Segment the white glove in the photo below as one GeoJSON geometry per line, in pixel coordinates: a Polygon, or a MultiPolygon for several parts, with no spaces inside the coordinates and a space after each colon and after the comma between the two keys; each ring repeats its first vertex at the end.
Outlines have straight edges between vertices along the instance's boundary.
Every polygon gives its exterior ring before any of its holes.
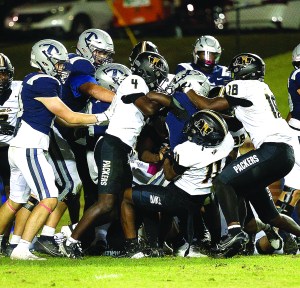
{"type": "Polygon", "coordinates": [[[108,125],[109,121],[109,119],[105,112],[102,113],[94,114],[97,119],[97,123],[96,121],[95,125],[102,126],[108,125]]]}

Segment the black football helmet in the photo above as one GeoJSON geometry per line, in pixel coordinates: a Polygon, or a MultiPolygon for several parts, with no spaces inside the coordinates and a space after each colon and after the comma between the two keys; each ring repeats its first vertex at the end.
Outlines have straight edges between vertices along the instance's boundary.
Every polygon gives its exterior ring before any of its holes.
{"type": "Polygon", "coordinates": [[[228,69],[231,72],[233,80],[257,80],[264,81],[265,71],[265,64],[261,57],[255,54],[249,53],[242,53],[237,55],[232,59],[228,69]]]}
{"type": "Polygon", "coordinates": [[[155,90],[159,89],[162,82],[167,79],[169,71],[168,65],[164,57],[157,53],[153,52],[142,52],[135,59],[131,68],[133,74],[138,75],[144,79],[146,83],[150,90],[155,90]]]}
{"type": "Polygon", "coordinates": [[[187,122],[183,131],[187,136],[189,141],[193,142],[199,145],[210,148],[215,147],[221,144],[228,132],[228,127],[225,121],[220,114],[214,111],[208,109],[204,109],[199,111],[192,115],[189,121],[187,122]]]}
{"type": "Polygon", "coordinates": [[[14,72],[14,68],[11,63],[8,57],[2,53],[0,53],[0,96],[5,95],[10,95],[11,91],[11,85],[13,80],[14,72]]]}
{"type": "Polygon", "coordinates": [[[136,58],[141,52],[145,52],[147,51],[152,52],[159,53],[157,46],[152,42],[150,41],[142,41],[138,43],[133,47],[133,48],[131,53],[129,57],[130,66],[132,66],[133,63],[136,58]]]}

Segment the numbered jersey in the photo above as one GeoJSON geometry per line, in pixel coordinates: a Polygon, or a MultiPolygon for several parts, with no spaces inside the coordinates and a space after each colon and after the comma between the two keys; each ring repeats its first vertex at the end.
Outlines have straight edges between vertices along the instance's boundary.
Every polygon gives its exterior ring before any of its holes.
{"type": "Polygon", "coordinates": [[[212,148],[205,148],[192,142],[188,141],[185,142],[176,146],[174,150],[175,158],[179,156],[179,164],[185,167],[189,167],[180,177],[175,180],[174,184],[191,195],[202,195],[210,193],[213,179],[221,172],[225,164],[226,158],[232,150],[234,146],[234,140],[229,132],[222,143],[218,147],[212,148]]]}
{"type": "Polygon", "coordinates": [[[288,80],[288,94],[289,106],[291,114],[291,118],[289,121],[289,125],[294,128],[298,130],[300,129],[300,96],[298,92],[300,88],[300,69],[297,69],[292,72],[288,80]]]}
{"type": "Polygon", "coordinates": [[[137,139],[142,129],[145,124],[145,117],[141,111],[133,104],[124,104],[121,98],[124,95],[136,94],[140,93],[145,95],[150,91],[146,84],[144,80],[140,76],[134,75],[130,75],[122,81],[117,91],[113,101],[111,105],[114,110],[112,115],[106,132],[111,135],[118,137],[121,141],[131,147],[135,147],[137,139]]]}
{"type": "Polygon", "coordinates": [[[1,128],[0,133],[0,147],[8,145],[13,137],[13,131],[15,127],[16,123],[18,108],[18,95],[21,89],[21,86],[22,82],[20,81],[13,81],[12,84],[11,88],[12,92],[8,99],[4,103],[0,108],[0,124],[1,128]],[[1,131],[3,127],[4,131],[1,131]]]}
{"type": "Polygon", "coordinates": [[[267,84],[264,83],[257,80],[236,80],[226,84],[226,98],[230,104],[235,110],[235,115],[238,120],[241,121],[245,129],[248,133],[255,148],[259,148],[263,142],[280,142],[291,143],[292,137],[290,128],[285,120],[281,116],[278,110],[274,96],[267,84]]]}

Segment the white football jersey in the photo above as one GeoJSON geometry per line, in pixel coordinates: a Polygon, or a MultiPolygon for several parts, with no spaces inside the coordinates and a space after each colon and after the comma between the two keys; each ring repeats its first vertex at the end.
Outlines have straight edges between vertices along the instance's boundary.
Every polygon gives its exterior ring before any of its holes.
{"type": "Polygon", "coordinates": [[[285,120],[281,116],[276,104],[275,98],[269,87],[266,83],[255,80],[236,80],[226,84],[226,94],[232,97],[247,100],[250,107],[243,107],[239,105],[234,107],[236,118],[241,121],[245,129],[248,133],[255,148],[259,148],[264,142],[278,142],[291,143],[293,137],[290,132],[290,128],[285,120]]]}
{"type": "Polygon", "coordinates": [[[149,90],[144,80],[140,76],[134,75],[130,75],[122,81],[117,91],[112,104],[114,111],[111,117],[106,133],[117,137],[123,142],[131,147],[135,147],[137,139],[142,129],[145,124],[145,115],[133,104],[125,104],[121,99],[122,95],[127,95],[139,93],[147,94],[149,90]]]}
{"type": "Polygon", "coordinates": [[[191,195],[203,195],[211,193],[212,181],[222,170],[225,164],[226,158],[232,150],[234,146],[234,141],[230,133],[228,133],[221,144],[217,147],[213,148],[205,148],[192,142],[188,141],[178,145],[174,149],[174,154],[179,156],[179,164],[185,167],[189,167],[179,178],[174,181],[174,184],[186,192],[191,195]]]}
{"type": "MultiPolygon", "coordinates": [[[[5,119],[2,122],[6,124],[6,125],[10,125],[14,127],[16,126],[17,115],[18,109],[19,111],[18,104],[18,95],[21,89],[22,81],[13,81],[12,84],[11,88],[12,92],[8,100],[1,106],[0,104],[0,112],[1,118],[5,119]]],[[[13,137],[13,135],[1,135],[1,132],[0,135],[0,147],[3,146],[7,146],[10,142],[13,137]]]]}

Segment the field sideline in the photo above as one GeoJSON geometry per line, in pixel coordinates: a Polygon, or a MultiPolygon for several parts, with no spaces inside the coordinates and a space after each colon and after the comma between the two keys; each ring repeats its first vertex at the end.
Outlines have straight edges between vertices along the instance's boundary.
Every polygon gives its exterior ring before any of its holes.
{"type": "MultiPolygon", "coordinates": [[[[160,259],[115,259],[108,257],[87,257],[83,260],[74,260],[63,258],[50,258],[46,261],[26,262],[13,261],[8,258],[0,258],[0,286],[9,288],[22,287],[93,287],[156,287],[190,287],[254,288],[261,287],[265,288],[288,287],[300,287],[300,277],[298,273],[300,266],[300,255],[294,256],[275,255],[271,256],[259,256],[243,257],[237,256],[231,259],[212,259],[208,258],[190,259],[167,257],[160,259]]],[[[276,97],[279,109],[284,118],[288,111],[287,100],[287,79],[293,68],[291,64],[291,51],[295,46],[291,46],[290,51],[266,58],[266,82],[274,93],[276,97]]],[[[21,80],[31,69],[29,65],[30,49],[33,43],[28,43],[12,47],[2,47],[0,51],[8,55],[16,68],[16,80],[21,80]]],[[[127,64],[128,54],[130,50],[130,42],[116,41],[116,51],[120,53],[115,62],[127,64]],[[125,50],[119,51],[121,46],[125,50]]],[[[165,52],[167,60],[172,59],[170,67],[174,68],[174,63],[183,61],[165,52]]],[[[194,38],[192,42],[189,38],[188,45],[179,48],[190,51],[194,38]]],[[[68,214],[67,213],[62,220],[59,226],[68,224],[68,214]]],[[[162,46],[162,52],[168,51],[172,54],[174,48],[162,46]]],[[[190,52],[185,52],[184,60],[189,61],[190,57],[190,52]]],[[[74,43],[68,42],[66,46],[74,51],[74,43]]],[[[250,52],[259,53],[250,49],[243,52],[250,52]]],[[[220,61],[224,65],[229,63],[220,61]]],[[[163,45],[158,43],[159,48],[163,45]]]]}

